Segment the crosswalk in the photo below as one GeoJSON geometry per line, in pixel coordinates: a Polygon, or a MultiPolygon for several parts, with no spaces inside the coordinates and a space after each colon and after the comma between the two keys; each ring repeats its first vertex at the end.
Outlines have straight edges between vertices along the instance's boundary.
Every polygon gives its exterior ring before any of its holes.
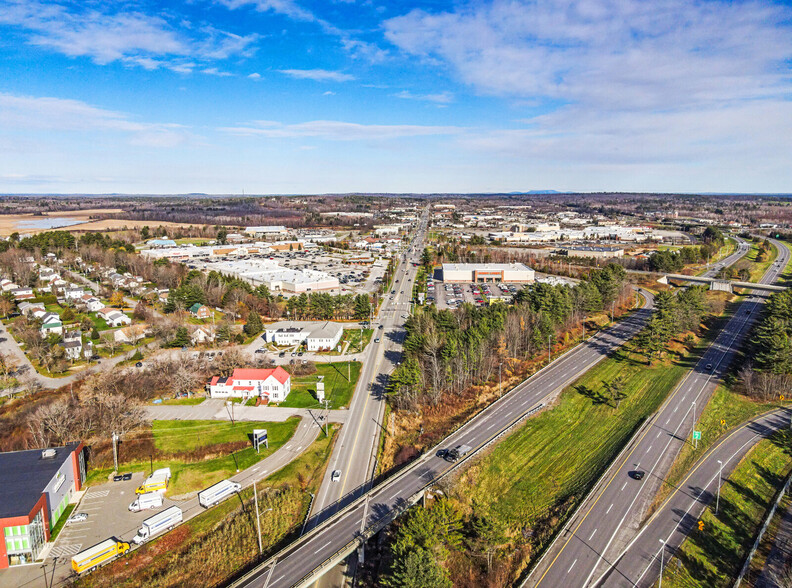
{"type": "Polygon", "coordinates": [[[96,498],[105,497],[109,494],[109,490],[105,489],[106,490],[96,490],[85,493],[84,499],[89,499],[96,498]]]}
{"type": "Polygon", "coordinates": [[[67,544],[63,545],[58,545],[52,548],[49,554],[49,558],[55,558],[70,557],[76,555],[80,550],[83,544],[67,544]]]}

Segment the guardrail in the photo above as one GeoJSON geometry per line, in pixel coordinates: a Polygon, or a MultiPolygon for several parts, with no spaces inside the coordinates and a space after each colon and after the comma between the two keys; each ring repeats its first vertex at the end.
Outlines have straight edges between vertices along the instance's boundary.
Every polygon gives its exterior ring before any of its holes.
{"type": "MultiPolygon", "coordinates": [[[[423,491],[474,457],[484,448],[506,433],[518,423],[545,407],[544,401],[555,393],[565,383],[555,387],[540,399],[539,404],[524,412],[471,451],[466,456],[424,485],[401,505],[393,509],[335,552],[297,582],[294,586],[304,586],[317,576],[317,572],[325,569],[350,553],[359,545],[362,540],[385,527],[419,499],[423,491]],[[375,531],[369,530],[378,525],[375,531]]],[[[467,421],[459,424],[443,439],[393,476],[386,478],[389,484],[396,483],[437,453],[438,448],[447,443],[462,427],[471,425],[490,413],[534,379],[545,373],[547,369],[589,343],[593,337],[606,333],[612,328],[623,323],[619,322],[587,339],[555,358],[546,366],[524,380],[467,421]]],[[[261,571],[276,564],[286,554],[294,550],[299,543],[304,543],[337,520],[353,511],[367,500],[372,492],[379,490],[379,485],[357,498],[303,535],[298,540],[287,546],[227,586],[237,588],[248,582],[261,571]]],[[[330,508],[342,501],[340,499],[326,508],[330,508]]],[[[626,320],[633,320],[635,315],[630,315],[626,320]]]]}

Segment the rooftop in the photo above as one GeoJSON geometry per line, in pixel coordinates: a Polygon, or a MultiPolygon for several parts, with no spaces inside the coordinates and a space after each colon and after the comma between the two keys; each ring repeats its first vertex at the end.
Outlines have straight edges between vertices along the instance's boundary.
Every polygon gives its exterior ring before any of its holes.
{"type": "Polygon", "coordinates": [[[55,474],[72,453],[81,444],[76,442],[55,449],[55,458],[42,458],[42,450],[38,449],[0,453],[0,519],[18,516],[27,516],[40,498],[42,493],[55,474]]]}
{"type": "Polygon", "coordinates": [[[443,271],[468,271],[483,270],[481,269],[496,271],[500,270],[513,271],[528,271],[532,269],[522,263],[446,263],[442,265],[443,271]]]}

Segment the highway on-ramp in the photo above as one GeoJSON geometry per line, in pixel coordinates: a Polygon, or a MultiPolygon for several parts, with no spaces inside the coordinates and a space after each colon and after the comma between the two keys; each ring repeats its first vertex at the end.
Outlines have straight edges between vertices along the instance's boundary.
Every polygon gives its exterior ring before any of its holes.
{"type": "MultiPolygon", "coordinates": [[[[279,588],[297,585],[305,585],[316,580],[327,566],[356,545],[362,530],[377,526],[410,503],[419,492],[455,467],[436,453],[430,452],[421,457],[418,461],[374,488],[363,498],[356,501],[330,518],[281,552],[240,579],[234,586],[279,588]]],[[[651,313],[652,294],[644,292],[645,305],[612,327],[601,331],[563,355],[516,387],[449,436],[443,448],[465,444],[474,448],[474,452],[488,444],[513,425],[544,406],[559,391],[574,381],[643,328],[651,313]]]]}
{"type": "MultiPolygon", "coordinates": [[[[586,587],[602,574],[637,531],[643,516],[681,448],[691,434],[698,412],[703,408],[740,347],[757,316],[764,299],[751,296],[738,306],[734,314],[704,353],[696,365],[670,395],[655,415],[644,427],[617,464],[598,485],[596,490],[565,526],[555,543],[526,580],[525,586],[555,587],[559,586],[586,587]],[[634,477],[637,471],[645,471],[645,477],[640,480],[634,477]]],[[[779,252],[777,259],[768,269],[760,281],[766,285],[777,280],[790,258],[789,250],[781,242],[773,241],[779,252]]]]}

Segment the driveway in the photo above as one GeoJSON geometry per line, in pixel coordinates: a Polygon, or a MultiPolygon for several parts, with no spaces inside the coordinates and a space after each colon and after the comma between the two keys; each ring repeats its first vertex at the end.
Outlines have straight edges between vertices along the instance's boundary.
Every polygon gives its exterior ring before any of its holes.
{"type": "MultiPolygon", "coordinates": [[[[153,420],[231,420],[232,414],[235,421],[261,421],[282,422],[292,417],[297,416],[309,420],[321,421],[320,417],[326,413],[321,409],[312,409],[260,406],[254,407],[237,404],[233,405],[233,414],[225,405],[225,401],[221,399],[207,399],[197,405],[153,405],[145,407],[148,417],[153,420]]],[[[343,423],[347,421],[348,410],[330,410],[328,420],[335,423],[343,423]]]]}

